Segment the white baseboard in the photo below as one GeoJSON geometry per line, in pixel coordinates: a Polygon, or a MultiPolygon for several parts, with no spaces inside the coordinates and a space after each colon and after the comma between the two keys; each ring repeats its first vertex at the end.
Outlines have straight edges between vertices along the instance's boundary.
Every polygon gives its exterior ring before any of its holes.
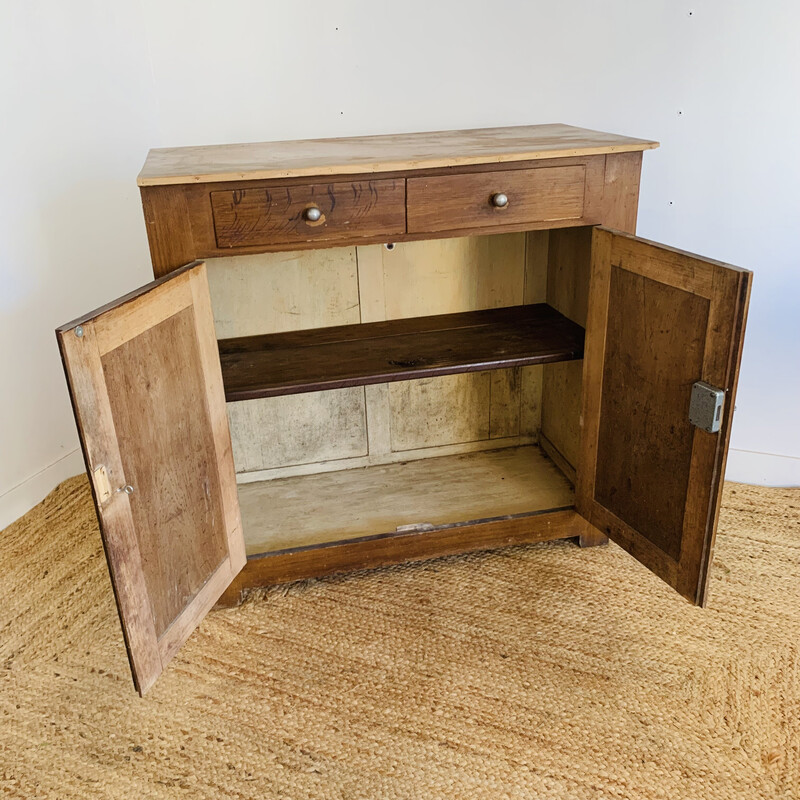
{"type": "Polygon", "coordinates": [[[79,474],[85,470],[84,460],[80,449],[76,449],[4,493],[0,497],[0,531],[23,515],[37,504],[53,489],[62,481],[69,477],[79,474]]]}
{"type": "Polygon", "coordinates": [[[791,456],[763,453],[752,451],[735,449],[731,448],[728,455],[725,479],[733,481],[767,486],[796,487],[800,486],[800,458],[791,456]]]}

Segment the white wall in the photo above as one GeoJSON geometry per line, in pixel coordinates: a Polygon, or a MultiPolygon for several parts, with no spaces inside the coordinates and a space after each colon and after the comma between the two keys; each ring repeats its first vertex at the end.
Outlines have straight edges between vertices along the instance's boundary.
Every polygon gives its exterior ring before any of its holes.
{"type": "Polygon", "coordinates": [[[536,123],[557,121],[661,140],[662,149],[645,154],[639,235],[752,268],[756,272],[728,475],[733,480],[800,485],[800,426],[794,417],[800,402],[800,194],[800,158],[796,140],[800,125],[799,6],[791,0],[681,3],[674,0],[628,1],[448,0],[386,4],[364,0],[292,3],[275,0],[43,1],[4,4],[0,40],[3,121],[0,130],[0,527],[22,513],[64,477],[83,468],[52,328],[146,281],[151,275],[135,177],[149,147],[536,123]]]}

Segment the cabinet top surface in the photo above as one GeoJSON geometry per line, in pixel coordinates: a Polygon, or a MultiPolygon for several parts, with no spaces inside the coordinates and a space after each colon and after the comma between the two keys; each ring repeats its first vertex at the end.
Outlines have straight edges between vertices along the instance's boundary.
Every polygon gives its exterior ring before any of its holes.
{"type": "Polygon", "coordinates": [[[658,142],[607,133],[561,124],[539,125],[340,138],[151,149],[138,178],[138,185],[143,186],[353,174],[364,174],[482,164],[486,164],[648,150],[658,147],[658,142]]]}

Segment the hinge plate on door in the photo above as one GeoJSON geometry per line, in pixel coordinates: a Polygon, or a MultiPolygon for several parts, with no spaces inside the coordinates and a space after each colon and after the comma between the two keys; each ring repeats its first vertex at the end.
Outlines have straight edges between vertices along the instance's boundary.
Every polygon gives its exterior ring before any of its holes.
{"type": "Polygon", "coordinates": [[[105,466],[101,465],[94,470],[93,473],[96,495],[99,503],[103,504],[111,497],[112,493],[109,477],[105,466]]]}
{"type": "Polygon", "coordinates": [[[690,423],[701,429],[714,434],[720,430],[724,403],[725,391],[702,381],[698,381],[693,384],[689,410],[689,419],[690,423]]]}

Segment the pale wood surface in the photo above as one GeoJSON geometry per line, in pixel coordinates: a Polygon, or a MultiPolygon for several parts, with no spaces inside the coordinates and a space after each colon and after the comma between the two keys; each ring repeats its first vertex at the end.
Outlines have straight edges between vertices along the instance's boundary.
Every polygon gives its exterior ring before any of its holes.
{"type": "Polygon", "coordinates": [[[572,486],[551,461],[535,445],[358,469],[239,485],[239,495],[248,554],[263,553],[391,532],[399,526],[425,524],[436,526],[571,506],[573,502],[572,486]]]}
{"type": "Polygon", "coordinates": [[[57,330],[90,479],[94,481],[103,465],[112,491],[108,497],[94,487],[98,515],[137,690],[144,693],[243,565],[245,558],[225,404],[204,265],[195,264],[80,319],[83,336],[77,336],[74,322],[57,330]],[[120,490],[127,484],[134,486],[132,495],[120,490]]]}
{"type": "Polygon", "coordinates": [[[359,323],[361,319],[359,311],[359,278],[355,246],[329,249],[214,258],[207,261],[209,283],[217,337],[221,339],[359,323]]]}
{"type": "MultiPolygon", "coordinates": [[[[549,230],[536,230],[525,233],[525,274],[523,292],[523,303],[530,304],[547,302],[549,230]]],[[[531,366],[519,369],[520,393],[520,435],[537,439],[541,430],[542,407],[543,366],[531,366]]]]}
{"type": "MultiPolygon", "coordinates": [[[[323,250],[228,257],[208,260],[208,272],[217,337],[227,338],[356,323],[360,321],[356,247],[323,250]]],[[[365,456],[367,452],[365,393],[363,387],[278,398],[270,398],[227,404],[237,472],[243,473],[276,470],[317,462],[326,462],[365,456]]]]}
{"type": "MultiPolygon", "coordinates": [[[[503,235],[447,239],[398,244],[392,251],[379,246],[358,247],[358,259],[362,322],[511,306],[523,302],[526,273],[524,234],[503,235]]],[[[517,370],[495,373],[477,373],[394,383],[374,399],[388,404],[388,409],[369,408],[368,418],[386,419],[391,452],[482,441],[493,437],[519,436],[519,394],[517,370]]]]}
{"type": "Polygon", "coordinates": [[[584,432],[578,475],[577,507],[580,513],[692,602],[701,603],[705,597],[721,480],[733,408],[726,402],[721,432],[709,435],[687,422],[691,384],[699,379],[724,389],[729,398],[735,390],[750,274],[743,270],[612,231],[595,228],[592,249],[592,287],[587,325],[583,409],[584,432]]]}
{"type": "Polygon", "coordinates": [[[196,339],[193,335],[194,317],[192,308],[185,308],[133,336],[101,358],[126,479],[135,489],[129,500],[137,531],[149,602],[156,625],[156,635],[160,638],[183,609],[187,599],[193,597],[227,555],[221,503],[206,503],[206,496],[218,498],[221,492],[217,470],[205,468],[216,460],[209,422],[202,406],[203,378],[196,339]],[[177,446],[175,438],[164,432],[177,429],[193,447],[177,446]],[[170,500],[179,495],[186,501],[173,506],[170,500]],[[165,542],[169,542],[169,558],[164,550],[165,542]],[[188,404],[174,402],[177,395],[188,404]],[[201,480],[188,479],[192,475],[203,476],[201,480]]]}
{"type": "Polygon", "coordinates": [[[550,158],[641,151],[658,147],[658,142],[595,131],[562,124],[540,125],[343,138],[152,149],[138,178],[139,186],[239,180],[251,180],[319,175],[355,174],[545,159],[550,158]]]}
{"type": "MultiPolygon", "coordinates": [[[[549,233],[547,292],[547,303],[573,321],[585,327],[590,281],[591,229],[587,228],[553,230],[549,233]]],[[[549,444],[573,468],[577,465],[580,443],[580,418],[583,365],[579,362],[544,365],[543,370],[541,429],[549,444]]]]}

